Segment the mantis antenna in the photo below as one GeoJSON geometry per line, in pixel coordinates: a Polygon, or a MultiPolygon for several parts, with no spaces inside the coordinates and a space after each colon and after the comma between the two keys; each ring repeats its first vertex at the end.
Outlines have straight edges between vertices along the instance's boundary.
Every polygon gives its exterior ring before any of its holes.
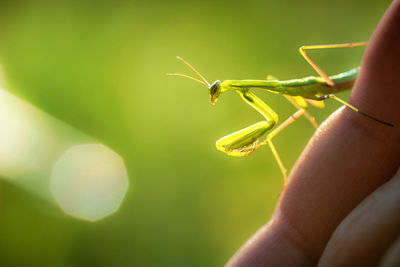
{"type": "Polygon", "coordinates": [[[201,73],[195,69],[192,65],[182,58],[178,56],[177,55],[177,59],[181,61],[196,73],[201,79],[201,80],[198,79],[190,76],[188,75],[177,73],[167,73],[167,75],[178,76],[185,77],[189,79],[191,79],[205,85],[206,87],[210,88],[210,86],[209,82],[205,79],[203,75],[199,74],[201,73]]]}

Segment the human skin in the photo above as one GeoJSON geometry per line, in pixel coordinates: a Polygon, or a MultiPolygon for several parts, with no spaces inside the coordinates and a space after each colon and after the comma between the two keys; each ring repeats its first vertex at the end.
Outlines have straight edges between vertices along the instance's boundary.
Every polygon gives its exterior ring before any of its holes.
{"type": "Polygon", "coordinates": [[[400,173],[394,178],[400,164],[400,0],[396,0],[391,5],[382,18],[370,40],[362,61],[361,70],[354,87],[349,102],[364,112],[382,120],[392,123],[395,127],[390,127],[370,119],[355,112],[348,108],[342,108],[330,116],[316,132],[298,160],[281,195],[279,202],[269,223],[260,229],[228,262],[226,266],[318,266],[377,266],[385,253],[400,234],[400,173]]]}

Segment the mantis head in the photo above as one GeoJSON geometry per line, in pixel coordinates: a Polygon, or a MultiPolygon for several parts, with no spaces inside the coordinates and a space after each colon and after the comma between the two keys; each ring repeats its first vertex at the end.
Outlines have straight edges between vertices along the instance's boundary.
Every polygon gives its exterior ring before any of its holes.
{"type": "Polygon", "coordinates": [[[218,80],[211,84],[204,78],[204,76],[199,73],[192,65],[182,58],[178,56],[176,57],[196,73],[200,78],[200,79],[195,78],[188,75],[183,74],[179,73],[167,73],[167,75],[180,76],[193,80],[202,84],[206,86],[209,90],[210,96],[210,100],[212,104],[215,104],[217,101],[221,92],[221,82],[218,80]]]}
{"type": "Polygon", "coordinates": [[[216,103],[221,92],[221,82],[218,80],[216,80],[212,85],[211,83],[210,90],[210,100],[213,105],[216,104],[216,103]]]}

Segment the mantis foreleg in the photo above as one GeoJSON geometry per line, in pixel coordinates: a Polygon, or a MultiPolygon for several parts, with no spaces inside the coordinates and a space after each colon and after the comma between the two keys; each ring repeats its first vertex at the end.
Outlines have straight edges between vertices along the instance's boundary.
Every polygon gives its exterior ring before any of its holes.
{"type": "Polygon", "coordinates": [[[244,92],[238,91],[244,101],[262,114],[266,119],[266,123],[270,122],[267,128],[261,121],[259,126],[256,124],[232,134],[222,138],[217,141],[217,147],[220,151],[222,146],[225,153],[230,154],[235,153],[235,156],[246,156],[252,153],[256,149],[261,146],[268,144],[278,164],[284,178],[285,183],[287,179],[287,171],[282,162],[272,142],[272,138],[285,128],[295,121],[298,118],[306,113],[307,104],[302,102],[302,98],[297,99],[293,98],[291,99],[298,109],[295,113],[270,133],[269,133],[264,141],[260,142],[260,140],[266,131],[274,126],[278,121],[278,117],[274,111],[264,102],[253,94],[248,92],[244,92]],[[235,141],[234,143],[231,136],[235,136],[235,141]],[[252,133],[252,138],[247,134],[252,133]],[[240,148],[240,153],[238,153],[238,148],[240,148]],[[227,151],[227,147],[231,148],[227,151]]]}
{"type": "Polygon", "coordinates": [[[272,128],[277,124],[278,120],[278,115],[264,102],[255,95],[247,91],[237,91],[244,101],[255,109],[259,112],[264,116],[265,120],[257,123],[221,138],[216,143],[217,149],[229,155],[239,157],[247,156],[253,152],[258,146],[257,146],[260,141],[267,131],[272,128]]]}

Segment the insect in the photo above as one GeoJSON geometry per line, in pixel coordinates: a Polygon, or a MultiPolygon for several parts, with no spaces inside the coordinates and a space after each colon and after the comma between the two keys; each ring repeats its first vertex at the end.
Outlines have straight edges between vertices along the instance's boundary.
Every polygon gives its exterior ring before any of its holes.
{"type": "Polygon", "coordinates": [[[275,136],[298,118],[304,116],[316,129],[318,125],[313,117],[306,111],[308,104],[320,108],[324,107],[324,100],[328,99],[332,99],[337,101],[362,115],[385,125],[393,127],[390,123],[380,120],[365,113],[336,96],[335,94],[342,91],[351,89],[359,72],[359,67],[347,71],[333,76],[328,76],[309,56],[305,50],[316,49],[350,47],[366,46],[367,42],[324,45],[304,46],[300,47],[299,52],[321,77],[308,76],[304,78],[281,81],[269,75],[266,80],[226,80],[222,82],[218,80],[211,84],[190,64],[182,58],[176,57],[190,68],[198,75],[200,79],[195,78],[181,73],[168,73],[168,75],[180,76],[191,79],[204,85],[209,89],[211,103],[215,104],[222,93],[230,91],[236,91],[245,102],[256,110],[266,119],[245,128],[223,137],[216,141],[216,145],[217,149],[231,156],[242,157],[250,155],[258,148],[264,145],[269,146],[279,166],[285,181],[287,180],[287,171],[282,162],[272,141],[275,136]],[[275,111],[253,93],[250,89],[261,89],[268,92],[281,94],[298,110],[281,124],[273,129],[278,123],[278,116],[275,111]]]}

